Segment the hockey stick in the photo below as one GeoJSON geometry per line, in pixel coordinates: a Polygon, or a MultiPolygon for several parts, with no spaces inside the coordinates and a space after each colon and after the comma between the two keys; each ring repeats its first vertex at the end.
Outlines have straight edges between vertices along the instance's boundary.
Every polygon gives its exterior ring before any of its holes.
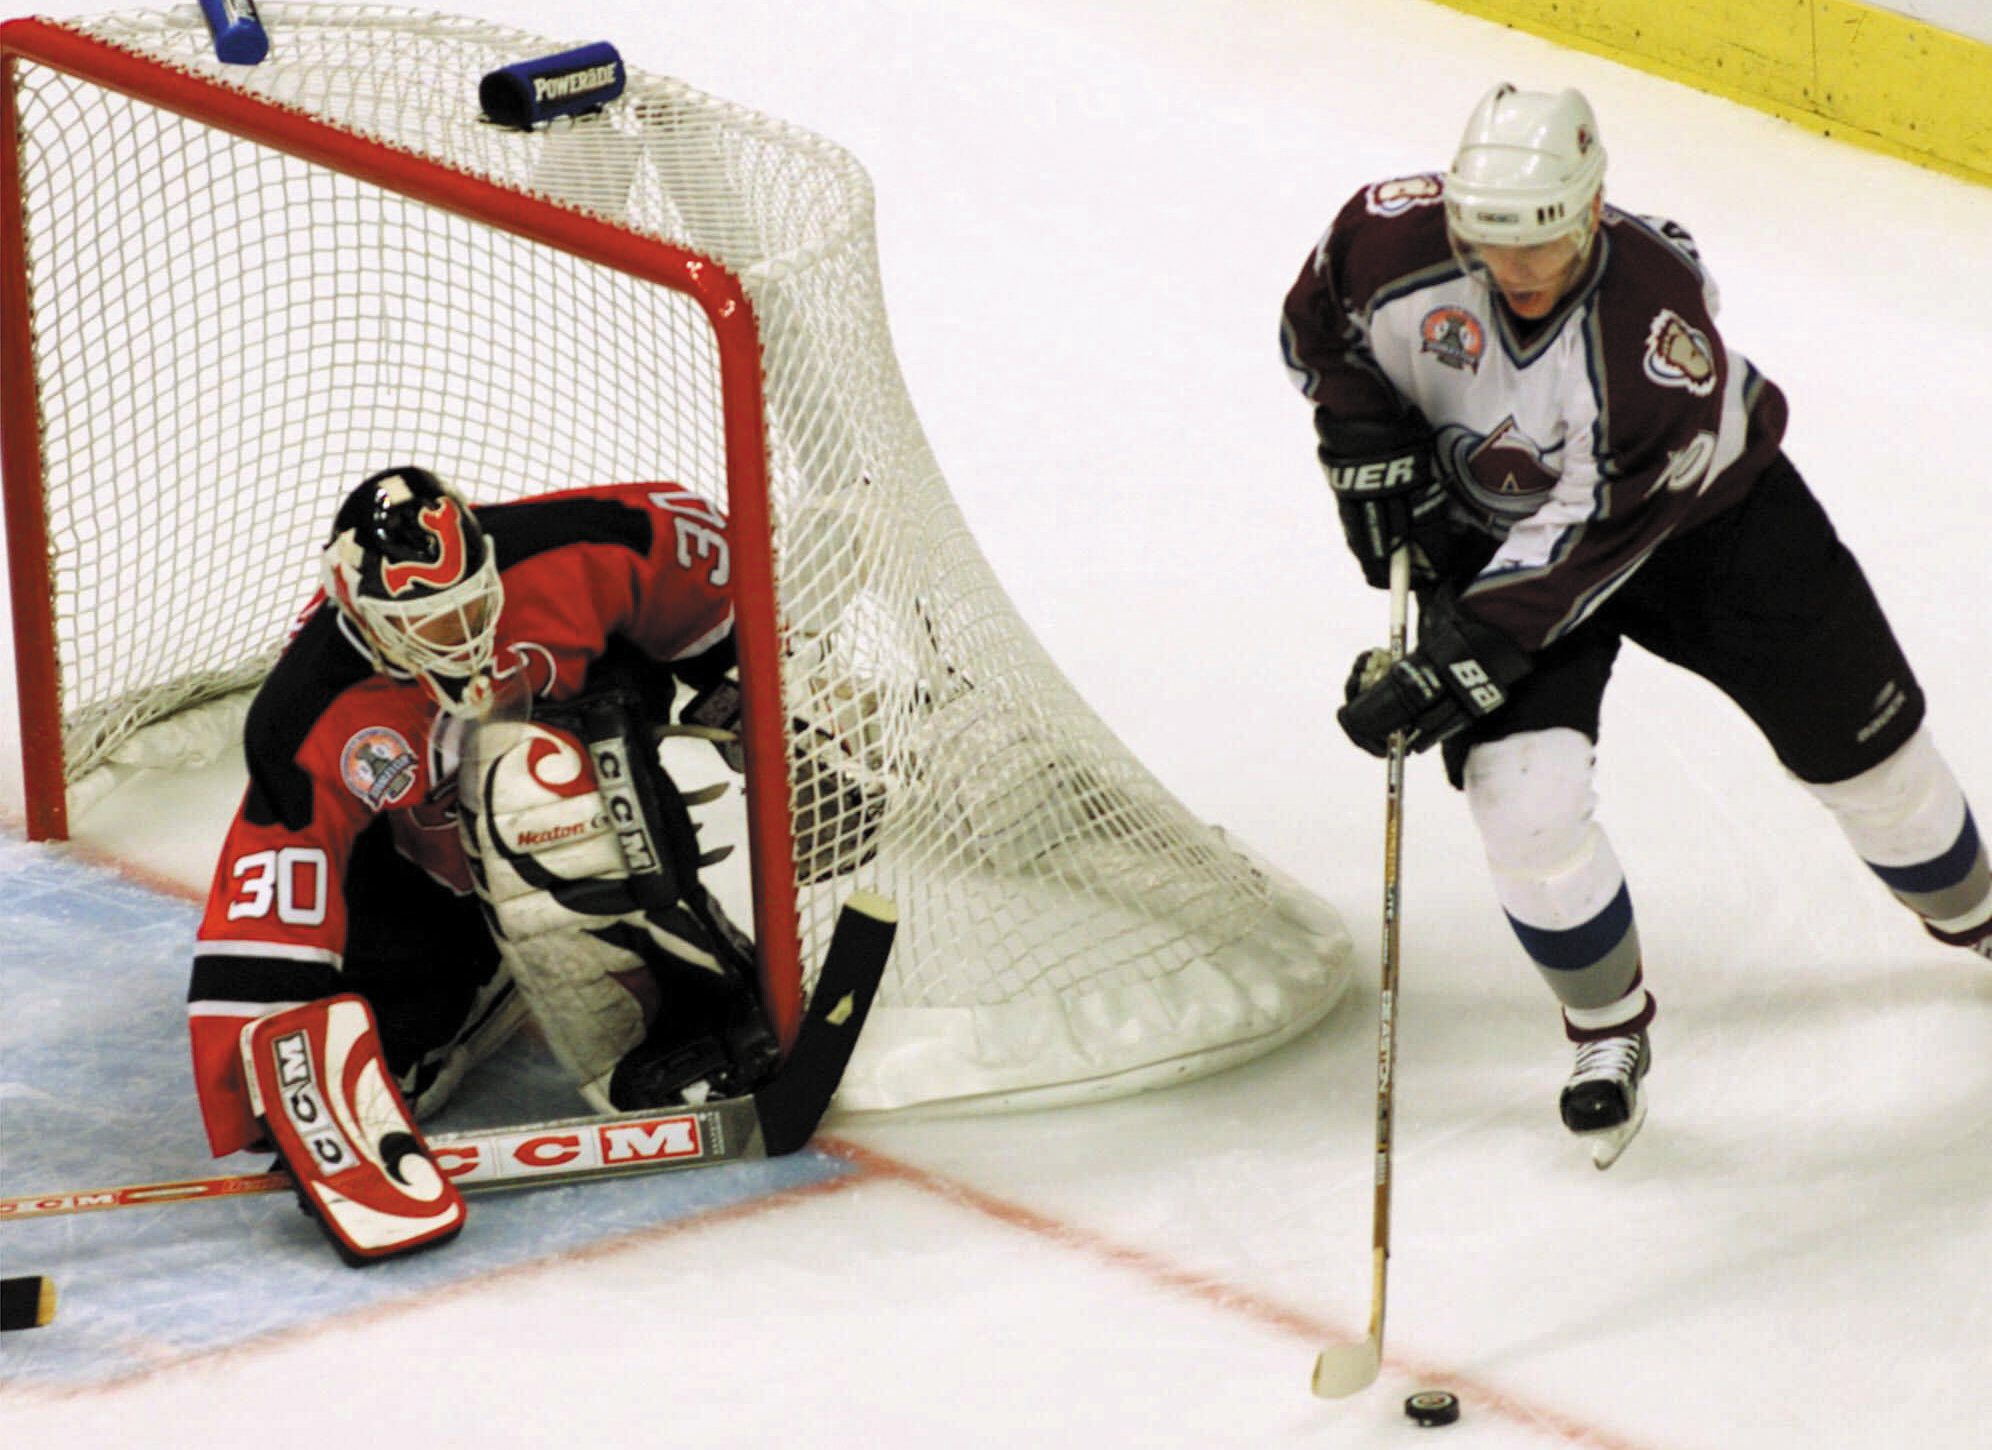
{"type": "MultiPolygon", "coordinates": [[[[1406,737],[1401,730],[1391,736],[1388,748],[1383,879],[1383,933],[1380,994],[1373,1211],[1373,1280],[1371,1310],[1366,1338],[1360,1343],[1331,1345],[1319,1353],[1313,1370],[1312,1391],[1319,1398],[1341,1398],[1371,1385],[1381,1368],[1390,1237],[1391,1161],[1394,1100],[1395,1006],[1400,960],[1400,901],[1399,892],[1406,737]]],[[[1410,569],[1409,550],[1400,547],[1391,559],[1389,653],[1393,662],[1403,659],[1406,650],[1410,569]]]]}
{"type": "MultiPolygon", "coordinates": [[[[792,1051],[774,1077],[751,1095],[671,1109],[567,1119],[431,1136],[427,1145],[440,1170],[466,1192],[517,1188],[622,1175],[662,1172],[785,1155],[807,1144],[837,1090],[885,969],[897,923],[891,902],[862,890],[852,895],[840,913],[824,965],[792,1051]]],[[[294,1186],[288,1174],[274,1172],[0,1198],[0,1221],[287,1191],[294,1186]]]]}

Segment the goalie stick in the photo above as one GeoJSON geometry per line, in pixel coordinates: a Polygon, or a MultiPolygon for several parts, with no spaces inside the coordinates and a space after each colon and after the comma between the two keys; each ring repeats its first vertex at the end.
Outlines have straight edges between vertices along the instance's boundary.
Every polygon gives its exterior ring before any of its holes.
{"type": "MultiPolygon", "coordinates": [[[[1375,1124],[1372,1258],[1373,1278],[1371,1310],[1366,1338],[1359,1343],[1333,1345],[1320,1350],[1312,1373],[1312,1391],[1318,1398],[1343,1398],[1374,1382],[1381,1368],[1389,1252],[1394,1102],[1395,1009],[1400,959],[1400,876],[1406,737],[1400,730],[1389,739],[1387,763],[1377,1095],[1375,1124]]],[[[1393,663],[1403,659],[1406,651],[1410,570],[1410,550],[1401,546],[1391,558],[1389,654],[1393,663]]]]}
{"type": "MultiPolygon", "coordinates": [[[[896,912],[887,899],[862,890],[851,895],[839,915],[825,962],[793,1048],[773,1077],[753,1094],[671,1109],[582,1117],[430,1136],[426,1146],[439,1169],[465,1193],[670,1171],[790,1154],[808,1143],[834,1096],[882,977],[896,928],[896,912]]],[[[286,1191],[294,1187],[289,1174],[269,1172],[0,1198],[0,1219],[21,1219],[286,1191]]]]}

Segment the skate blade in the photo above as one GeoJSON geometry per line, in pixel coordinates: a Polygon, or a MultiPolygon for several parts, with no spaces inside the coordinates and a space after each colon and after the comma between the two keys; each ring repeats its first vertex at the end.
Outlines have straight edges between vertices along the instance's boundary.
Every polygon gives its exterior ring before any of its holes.
{"type": "Polygon", "coordinates": [[[1600,1170],[1608,1169],[1616,1162],[1644,1123],[1647,1108],[1644,1094],[1642,1090],[1636,1094],[1633,1112],[1626,1122],[1616,1127],[1589,1134],[1580,1135],[1589,1145],[1594,1167],[1600,1170]]]}

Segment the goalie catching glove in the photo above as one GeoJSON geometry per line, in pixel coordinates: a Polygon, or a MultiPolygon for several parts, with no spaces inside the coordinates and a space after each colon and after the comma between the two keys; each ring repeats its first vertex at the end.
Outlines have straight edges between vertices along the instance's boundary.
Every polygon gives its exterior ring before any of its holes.
{"type": "Polygon", "coordinates": [[[490,721],[477,728],[464,769],[458,819],[473,878],[495,937],[553,1052],[599,1111],[623,1111],[746,1094],[776,1066],[780,1047],[758,999],[752,947],[697,879],[702,860],[686,804],[664,770],[629,695],[610,690],[545,710],[537,721],[490,721]]]}
{"type": "Polygon", "coordinates": [[[1453,735],[1507,703],[1509,689],[1532,669],[1529,656],[1500,632],[1462,612],[1448,591],[1439,591],[1420,610],[1419,648],[1395,663],[1385,650],[1372,649],[1357,658],[1345,688],[1346,703],[1336,714],[1348,738],[1371,755],[1387,756],[1391,736],[1403,730],[1409,751],[1419,752],[1453,735]]]}

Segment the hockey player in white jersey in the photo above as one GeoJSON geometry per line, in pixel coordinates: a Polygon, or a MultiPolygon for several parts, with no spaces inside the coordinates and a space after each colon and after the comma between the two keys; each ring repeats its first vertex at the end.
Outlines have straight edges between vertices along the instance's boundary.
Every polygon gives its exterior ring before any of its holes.
{"type": "Polygon", "coordinates": [[[1940,939],[1992,958],[1992,872],[1963,792],[1923,725],[1924,696],[1864,576],[1782,448],[1785,397],[1717,332],[1715,287],[1683,229],[1604,202],[1605,152],[1590,105],[1576,90],[1542,95],[1497,85],[1475,107],[1450,170],[1369,185],[1348,202],[1307,260],[1284,305],[1285,361],[1314,409],[1319,455],[1365,578],[1383,588],[1396,549],[1409,549],[1420,603],[1419,646],[1400,663],[1359,658],[1339,720],[1355,743],[1380,756],[1400,729],[1414,751],[1441,744],[1450,780],[1465,792],[1513,932],[1556,996],[1577,1058],[1560,1110],[1601,1168],[1614,1161],[1643,1121],[1654,1000],[1646,985],[1631,895],[1610,843],[1594,817],[1593,771],[1602,697],[1622,638],[1711,681],[1751,716],[1790,773],[1823,802],[1873,873],[1940,939]]]}

